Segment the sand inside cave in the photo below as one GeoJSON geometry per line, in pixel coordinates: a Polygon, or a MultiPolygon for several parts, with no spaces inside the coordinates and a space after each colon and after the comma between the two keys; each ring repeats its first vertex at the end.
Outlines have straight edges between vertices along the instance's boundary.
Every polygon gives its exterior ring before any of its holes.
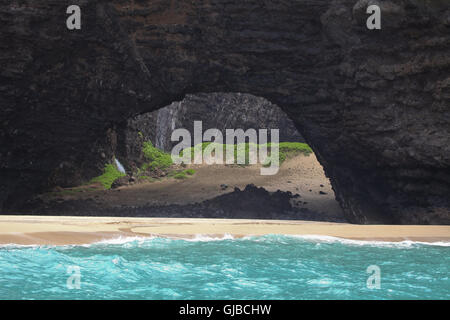
{"type": "Polygon", "coordinates": [[[299,200],[291,203],[296,207],[308,209],[315,212],[322,212],[328,215],[342,217],[342,210],[336,200],[329,180],[325,175],[323,169],[313,153],[308,156],[299,155],[287,160],[282,164],[278,173],[272,176],[266,176],[260,175],[260,165],[254,165],[245,167],[237,166],[213,165],[189,165],[197,171],[193,176],[183,180],[179,180],[172,178],[164,178],[158,181],[140,183],[128,186],[123,186],[116,189],[78,192],[55,196],[63,200],[84,199],[92,199],[103,207],[134,206],[147,206],[177,204],[182,205],[204,201],[233,191],[235,187],[242,189],[250,183],[263,188],[270,192],[280,191],[289,191],[293,194],[301,194],[299,200]],[[221,185],[226,185],[225,190],[221,185]]]}

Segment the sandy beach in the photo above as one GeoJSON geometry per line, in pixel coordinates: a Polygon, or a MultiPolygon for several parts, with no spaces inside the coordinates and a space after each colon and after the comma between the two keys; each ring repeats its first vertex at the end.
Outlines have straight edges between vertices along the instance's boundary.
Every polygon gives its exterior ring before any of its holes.
{"type": "Polygon", "coordinates": [[[156,236],[178,238],[191,238],[197,235],[202,235],[220,238],[226,235],[237,237],[252,235],[280,234],[291,235],[312,235],[329,236],[357,240],[380,241],[402,241],[406,240],[427,242],[450,241],[450,226],[386,225],[355,225],[343,223],[273,220],[221,219],[148,218],[64,217],[46,216],[0,216],[0,244],[47,245],[86,244],[121,237],[145,237],[156,236]]]}
{"type": "MultiPolygon", "coordinates": [[[[221,238],[228,234],[235,237],[266,235],[268,234],[328,236],[356,240],[381,241],[402,241],[406,240],[427,242],[450,241],[450,226],[438,225],[359,225],[344,223],[309,221],[304,220],[250,219],[155,217],[79,216],[0,215],[0,244],[50,245],[85,244],[123,237],[150,237],[155,236],[175,238],[193,238],[200,235],[221,238]]],[[[302,201],[292,204],[321,213],[327,213],[330,217],[342,215],[329,181],[314,155],[306,156],[300,155],[285,162],[276,176],[260,176],[258,166],[249,166],[244,168],[233,166],[195,166],[196,173],[193,177],[183,181],[172,179],[121,187],[114,190],[99,190],[55,195],[65,201],[78,199],[83,200],[93,199],[103,208],[111,208],[124,205],[162,204],[166,203],[187,204],[212,198],[230,193],[234,187],[243,188],[250,182],[271,192],[279,190],[300,193],[302,201]],[[229,186],[226,190],[220,188],[220,183],[229,186]]]]}

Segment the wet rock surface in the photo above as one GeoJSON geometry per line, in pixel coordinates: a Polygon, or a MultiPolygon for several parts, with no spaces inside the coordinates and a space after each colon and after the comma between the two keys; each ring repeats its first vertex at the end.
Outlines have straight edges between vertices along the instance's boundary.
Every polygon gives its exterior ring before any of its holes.
{"type": "Polygon", "coordinates": [[[25,1],[3,1],[0,5],[0,38],[2,67],[0,71],[0,207],[12,210],[32,195],[56,185],[67,186],[76,185],[97,175],[117,150],[117,127],[127,119],[181,100],[186,94],[202,92],[243,92],[266,98],[280,107],[291,117],[302,135],[312,147],[332,182],[335,193],[349,221],[360,223],[447,223],[450,215],[450,54],[450,25],[448,1],[382,0],[382,30],[367,31],[365,7],[368,1],[342,0],[258,1],[169,1],[163,0],[121,1],[77,1],[82,8],[82,31],[67,31],[64,22],[67,3],[59,0],[25,1]]]}

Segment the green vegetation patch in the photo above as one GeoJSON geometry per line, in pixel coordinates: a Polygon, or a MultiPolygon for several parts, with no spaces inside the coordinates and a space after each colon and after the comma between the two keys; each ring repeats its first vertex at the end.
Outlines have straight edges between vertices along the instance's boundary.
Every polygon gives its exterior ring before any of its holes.
{"type": "Polygon", "coordinates": [[[189,160],[185,158],[190,153],[191,158],[192,162],[195,158],[195,154],[205,154],[206,149],[206,155],[212,154],[210,152],[222,149],[223,158],[226,162],[227,152],[226,154],[227,147],[233,150],[232,157],[232,162],[237,163],[238,156],[244,157],[241,162],[246,165],[250,164],[249,163],[249,153],[252,145],[255,151],[259,150],[257,144],[243,143],[230,145],[211,142],[204,142],[193,147],[187,148],[180,152],[180,157],[186,161],[184,162],[189,162],[189,160]]]}
{"type": "MultiPolygon", "coordinates": [[[[229,162],[240,163],[243,165],[249,165],[250,153],[251,149],[258,151],[262,146],[266,146],[269,157],[265,162],[264,166],[270,166],[270,154],[273,147],[277,146],[279,151],[279,161],[280,165],[287,159],[302,154],[307,156],[313,152],[309,145],[305,143],[295,142],[284,142],[276,144],[272,143],[257,145],[258,144],[243,143],[228,146],[233,149],[233,159],[229,162]],[[237,161],[239,156],[246,158],[241,161],[237,161]]],[[[220,150],[222,147],[223,158],[226,162],[227,153],[226,155],[227,144],[221,144],[208,142],[204,142],[193,147],[187,148],[181,151],[180,156],[183,159],[189,152],[193,160],[196,152],[204,154],[205,150],[207,155],[213,150],[220,150]]]]}
{"type": "Polygon", "coordinates": [[[186,179],[190,176],[194,175],[196,171],[193,169],[186,169],[184,170],[177,170],[169,172],[168,177],[172,177],[176,179],[186,179]]]}
{"type": "Polygon", "coordinates": [[[143,148],[142,150],[146,161],[137,172],[138,179],[143,180],[154,181],[154,179],[142,174],[149,170],[151,171],[160,170],[165,171],[168,177],[172,177],[176,179],[185,179],[195,174],[195,169],[175,170],[176,168],[172,167],[173,163],[172,159],[171,154],[165,152],[153,146],[153,144],[149,141],[143,142],[143,148]]]}
{"type": "Polygon", "coordinates": [[[147,162],[143,164],[142,169],[144,171],[148,169],[153,170],[159,169],[162,170],[168,169],[173,163],[171,155],[153,146],[153,144],[149,141],[143,142],[143,153],[145,158],[147,162]]]}
{"type": "Polygon", "coordinates": [[[113,182],[117,179],[126,175],[126,174],[122,173],[112,164],[107,164],[104,169],[104,171],[102,175],[92,179],[89,183],[95,183],[100,182],[105,189],[110,189],[113,182]]]}
{"type": "MultiPolygon", "coordinates": [[[[313,151],[309,145],[305,143],[295,142],[281,142],[283,143],[276,144],[268,143],[267,146],[269,154],[274,146],[278,146],[279,160],[279,165],[281,165],[286,159],[295,157],[296,156],[302,154],[308,157],[313,151]]],[[[264,168],[270,166],[271,162],[270,155],[263,164],[264,168]]]]}
{"type": "MultiPolygon", "coordinates": [[[[279,146],[279,155],[283,154],[285,157],[285,159],[294,157],[295,156],[302,154],[307,156],[314,152],[313,151],[309,145],[305,143],[293,142],[283,142],[278,144],[279,146]]],[[[280,163],[281,161],[281,155],[280,157],[280,163]]],[[[270,148],[271,144],[269,144],[270,148]]]]}
{"type": "Polygon", "coordinates": [[[175,180],[176,179],[181,179],[179,180],[185,179],[189,178],[188,177],[184,171],[180,172],[179,172],[174,175],[175,180]]]}

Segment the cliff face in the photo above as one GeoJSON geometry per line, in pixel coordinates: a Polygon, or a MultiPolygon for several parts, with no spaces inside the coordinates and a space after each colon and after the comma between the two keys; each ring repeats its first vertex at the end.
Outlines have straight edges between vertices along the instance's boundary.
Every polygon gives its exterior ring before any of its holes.
{"type": "MultiPolygon", "coordinates": [[[[181,128],[187,129],[191,134],[193,145],[194,129],[194,121],[202,121],[203,131],[214,128],[220,130],[224,136],[222,141],[226,144],[226,129],[269,129],[279,129],[279,141],[284,142],[290,141],[295,142],[304,142],[303,138],[298,132],[293,123],[282,110],[265,99],[247,94],[233,93],[210,93],[206,94],[187,95],[183,100],[152,112],[139,115],[126,121],[118,130],[116,156],[124,163],[139,163],[143,161],[142,146],[142,141],[151,141],[156,147],[170,153],[173,146],[179,142],[171,142],[171,135],[174,129],[181,128]]],[[[269,130],[268,135],[268,142],[272,141],[269,130]]]]}
{"type": "Polygon", "coordinates": [[[322,163],[348,219],[355,222],[449,223],[450,219],[450,72],[450,9],[447,1],[394,0],[381,2],[382,30],[367,31],[365,10],[370,0],[299,0],[295,1],[225,0],[187,1],[150,0],[72,1],[82,7],[82,30],[68,31],[65,25],[66,0],[21,1],[0,1],[1,44],[0,97],[2,127],[0,133],[0,203],[11,210],[30,194],[55,184],[70,184],[94,176],[114,151],[116,125],[137,114],[157,109],[181,99],[186,93],[207,92],[245,92],[264,97],[281,107],[293,120],[322,163]]]}

